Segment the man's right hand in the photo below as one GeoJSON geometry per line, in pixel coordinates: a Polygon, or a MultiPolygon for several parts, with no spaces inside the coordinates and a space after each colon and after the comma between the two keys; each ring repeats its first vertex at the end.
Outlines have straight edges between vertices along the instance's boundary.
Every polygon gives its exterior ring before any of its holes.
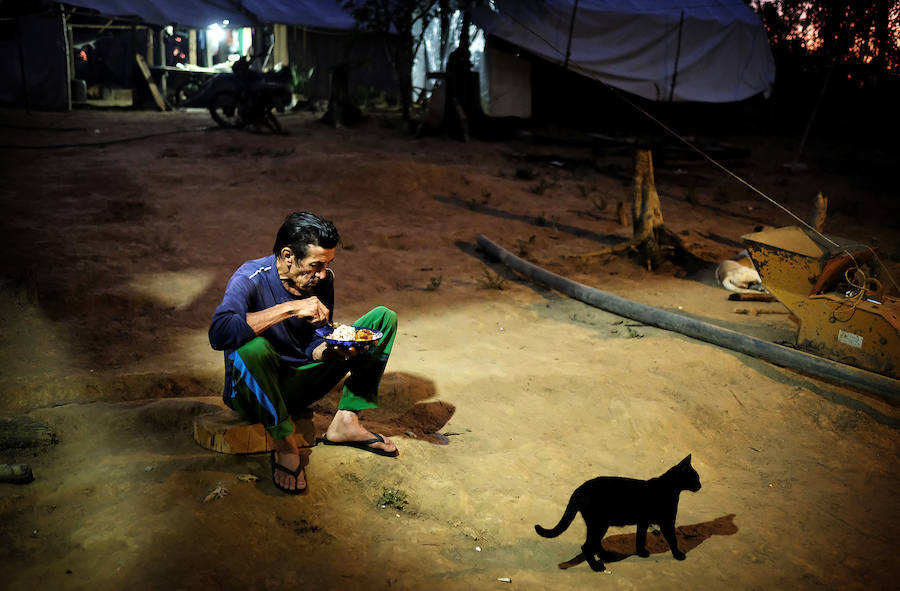
{"type": "Polygon", "coordinates": [[[316,296],[297,300],[288,303],[292,306],[292,317],[303,319],[316,326],[322,325],[328,322],[330,311],[321,302],[316,296]]]}
{"type": "Polygon", "coordinates": [[[257,336],[276,324],[293,317],[303,319],[316,326],[322,325],[328,322],[330,312],[316,296],[282,303],[267,309],[256,312],[246,313],[246,321],[257,336]]]}

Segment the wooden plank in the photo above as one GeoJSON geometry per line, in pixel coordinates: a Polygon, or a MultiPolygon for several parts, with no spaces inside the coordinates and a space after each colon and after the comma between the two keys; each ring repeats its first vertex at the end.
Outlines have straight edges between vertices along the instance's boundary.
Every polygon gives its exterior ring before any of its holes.
{"type": "Polygon", "coordinates": [[[162,96],[158,88],[152,79],[149,69],[143,57],[139,54],[135,54],[135,59],[150,89],[154,99],[159,109],[162,111],[166,111],[166,106],[162,96]]]}
{"type": "Polygon", "coordinates": [[[775,297],[768,293],[762,292],[756,293],[731,293],[728,298],[731,301],[747,301],[770,302],[775,301],[775,297]]]}

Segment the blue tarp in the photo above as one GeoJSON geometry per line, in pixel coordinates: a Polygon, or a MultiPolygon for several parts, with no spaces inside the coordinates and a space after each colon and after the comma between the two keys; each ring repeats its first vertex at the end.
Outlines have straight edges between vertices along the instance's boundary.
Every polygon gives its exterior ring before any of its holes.
{"type": "Polygon", "coordinates": [[[173,24],[196,28],[205,28],[214,23],[220,24],[227,19],[230,26],[250,26],[254,24],[254,16],[262,22],[293,25],[327,29],[348,30],[353,28],[355,23],[351,15],[342,9],[338,0],[139,0],[75,0],[67,3],[73,6],[93,9],[105,16],[137,19],[145,23],[163,26],[173,24]]]}

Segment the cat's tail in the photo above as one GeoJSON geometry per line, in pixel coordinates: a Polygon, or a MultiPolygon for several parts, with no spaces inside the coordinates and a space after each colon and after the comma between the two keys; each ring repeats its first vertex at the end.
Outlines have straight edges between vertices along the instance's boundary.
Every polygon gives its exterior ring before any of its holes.
{"type": "Polygon", "coordinates": [[[550,538],[558,536],[564,532],[570,525],[574,519],[578,511],[573,500],[570,500],[560,521],[556,526],[551,529],[544,528],[539,525],[535,525],[535,530],[540,536],[550,538]]]}

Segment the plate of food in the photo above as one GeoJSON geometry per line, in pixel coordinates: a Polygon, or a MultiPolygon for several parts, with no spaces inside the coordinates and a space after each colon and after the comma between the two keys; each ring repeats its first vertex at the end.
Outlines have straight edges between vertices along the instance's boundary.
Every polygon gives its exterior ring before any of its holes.
{"type": "Polygon", "coordinates": [[[377,343],[383,335],[382,332],[368,328],[342,324],[333,324],[331,325],[326,325],[316,329],[316,335],[320,337],[333,346],[353,347],[373,345],[377,343]]]}

